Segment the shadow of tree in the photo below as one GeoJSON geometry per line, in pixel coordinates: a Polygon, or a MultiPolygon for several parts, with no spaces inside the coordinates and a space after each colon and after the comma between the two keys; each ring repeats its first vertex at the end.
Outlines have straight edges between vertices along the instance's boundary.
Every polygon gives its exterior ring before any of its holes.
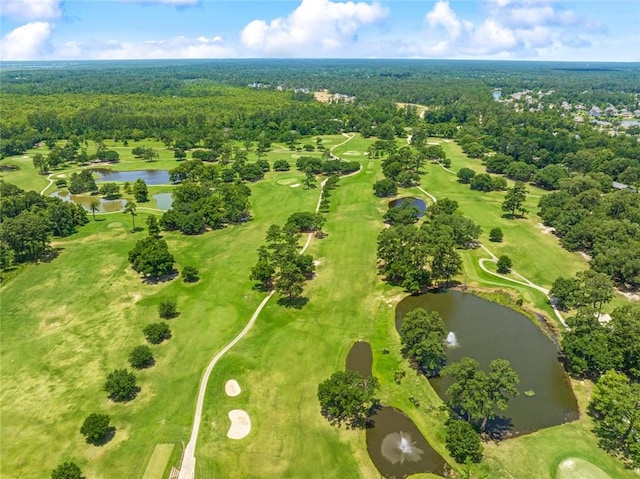
{"type": "Polygon", "coordinates": [[[104,435],[97,439],[91,440],[87,438],[86,442],[95,446],[101,447],[105,445],[112,440],[116,433],[116,429],[114,426],[110,426],[104,435]]]}
{"type": "Polygon", "coordinates": [[[289,308],[300,309],[308,303],[309,298],[300,296],[298,297],[293,297],[291,298],[287,297],[283,297],[278,299],[277,304],[289,308]]]}

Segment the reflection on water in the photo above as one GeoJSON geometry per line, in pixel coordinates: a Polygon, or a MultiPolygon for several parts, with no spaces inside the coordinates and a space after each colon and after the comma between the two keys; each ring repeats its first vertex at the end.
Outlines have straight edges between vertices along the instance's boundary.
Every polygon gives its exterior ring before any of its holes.
{"type": "Polygon", "coordinates": [[[147,185],[155,185],[170,184],[169,173],[167,170],[143,170],[121,171],[117,171],[106,168],[91,168],[90,171],[98,176],[97,181],[112,182],[128,182],[132,183],[140,178],[144,180],[147,185]]]}
{"type": "Polygon", "coordinates": [[[102,213],[123,211],[125,202],[123,199],[107,200],[99,196],[83,195],[73,195],[66,191],[57,191],[50,194],[50,196],[58,198],[66,202],[72,202],[80,205],[87,211],[91,212],[91,208],[90,206],[91,202],[97,199],[101,203],[96,211],[97,212],[102,213]]]}
{"type": "Polygon", "coordinates": [[[418,198],[412,197],[404,197],[393,200],[389,202],[389,208],[394,208],[399,207],[406,203],[408,203],[418,208],[419,212],[420,212],[418,216],[420,217],[424,216],[426,209],[426,204],[424,200],[418,198]]]}
{"type": "Polygon", "coordinates": [[[153,195],[152,195],[156,202],[158,208],[163,210],[167,210],[171,209],[173,201],[172,193],[158,193],[153,195]]]}
{"type": "Polygon", "coordinates": [[[427,442],[410,418],[397,409],[384,406],[373,416],[374,426],[366,430],[367,449],[371,458],[379,472],[386,478],[403,478],[415,473],[428,472],[444,476],[445,470],[445,461],[427,442]]]}
{"type": "MultiPolygon", "coordinates": [[[[456,347],[446,347],[447,363],[455,362],[465,356],[476,359],[486,371],[491,360],[501,358],[509,360],[520,378],[519,395],[509,401],[508,410],[499,412],[501,424],[512,423],[513,427],[511,433],[515,435],[527,433],[577,419],[578,415],[577,403],[568,377],[558,359],[557,346],[528,318],[508,308],[476,296],[455,291],[407,297],[398,304],[396,311],[396,325],[399,329],[402,319],[407,312],[419,307],[429,311],[438,311],[445,322],[448,331],[455,331],[456,347]],[[523,393],[532,389],[536,395],[528,397],[523,393]]],[[[449,400],[445,393],[451,382],[442,377],[429,380],[442,400],[449,400]]]]}

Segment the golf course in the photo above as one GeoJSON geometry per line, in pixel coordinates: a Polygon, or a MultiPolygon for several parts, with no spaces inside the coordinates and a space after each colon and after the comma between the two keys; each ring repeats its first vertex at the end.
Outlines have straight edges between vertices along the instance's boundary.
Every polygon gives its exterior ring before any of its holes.
{"type": "MultiPolygon", "coordinates": [[[[63,460],[75,461],[88,478],[132,478],[159,479],[176,476],[192,430],[197,397],[205,368],[245,327],[267,295],[249,277],[270,225],[283,225],[293,212],[315,212],[323,188],[304,186],[305,174],[294,167],[299,154],[275,143],[262,157],[272,165],[283,158],[292,164],[290,171],[269,171],[262,180],[250,184],[250,220],[193,236],[174,231],[162,231],[178,270],[195,265],[200,281],[188,284],[179,277],[147,282],[129,266],[128,253],[146,234],[146,217],[163,213],[154,200],[138,205],[136,216],[120,211],[97,214],[73,236],[53,239],[54,258],[14,268],[2,283],[2,320],[1,325],[2,477],[41,478],[63,460]],[[140,390],[133,401],[112,402],[102,388],[109,371],[127,367],[130,349],[145,343],[142,328],[158,320],[158,305],[169,300],[176,302],[178,315],[168,321],[172,338],[151,348],[156,364],[135,372],[140,390]],[[79,431],[83,419],[92,411],[110,415],[116,433],[100,447],[87,443],[79,431]]],[[[589,380],[571,380],[579,407],[579,419],[503,441],[484,443],[484,459],[480,464],[457,465],[445,447],[446,408],[424,376],[417,374],[403,357],[395,322],[395,307],[408,293],[382,281],[377,268],[376,246],[390,198],[375,197],[371,186],[382,177],[381,161],[366,154],[375,139],[350,134],[321,136],[321,143],[340,159],[360,162],[360,171],[340,179],[331,196],[322,238],[312,234],[306,253],[313,255],[316,273],[305,285],[302,305],[290,307],[275,292],[242,337],[215,364],[206,383],[195,453],[195,478],[362,478],[379,476],[368,454],[365,431],[333,427],[321,416],[317,394],[318,384],[343,366],[352,343],[365,339],[373,348],[373,375],[379,379],[381,403],[401,409],[458,477],[498,478],[605,479],[631,478],[639,476],[600,448],[586,410],[593,385],[589,380]],[[250,432],[240,440],[227,437],[232,409],[245,411],[250,419],[250,432]],[[225,393],[225,384],[233,378],[241,390],[234,396],[225,393]]],[[[416,196],[430,205],[447,197],[458,202],[460,211],[482,227],[481,248],[462,250],[463,272],[455,278],[458,288],[497,301],[533,319],[543,316],[545,333],[555,337],[565,331],[544,293],[558,276],[570,276],[589,267],[585,257],[562,249],[557,237],[545,230],[535,212],[543,190],[527,185],[526,216],[510,219],[500,210],[505,192],[480,193],[459,182],[455,174],[462,167],[484,171],[481,161],[467,157],[455,142],[434,138],[452,162],[449,169],[430,161],[421,169],[420,186],[401,189],[398,196],[416,196]],[[491,270],[492,258],[507,254],[513,261],[513,272],[501,276],[491,270]],[[502,243],[490,243],[487,234],[498,226],[505,233],[502,243]]],[[[56,182],[81,168],[59,169],[42,176],[33,168],[32,158],[42,147],[4,161],[21,169],[2,173],[3,181],[48,195],[57,190],[56,182]]],[[[131,155],[131,148],[109,140],[106,145],[119,151],[121,161],[108,167],[117,171],[172,170],[178,164],[161,144],[144,143],[161,152],[156,162],[142,162],[131,155]]],[[[150,193],[172,193],[173,184],[150,186],[150,193]]],[[[606,312],[628,301],[619,295],[604,308],[606,312]]],[[[308,239],[305,233],[298,244],[300,250],[308,239]]]]}

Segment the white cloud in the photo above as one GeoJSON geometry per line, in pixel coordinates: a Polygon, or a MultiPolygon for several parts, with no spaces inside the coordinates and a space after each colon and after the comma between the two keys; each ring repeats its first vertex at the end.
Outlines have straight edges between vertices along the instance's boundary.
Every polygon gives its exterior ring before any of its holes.
{"type": "Polygon", "coordinates": [[[487,15],[476,23],[460,19],[447,1],[438,1],[432,10],[425,15],[426,22],[431,28],[425,32],[425,40],[413,51],[424,56],[451,57],[484,57],[516,58],[543,55],[551,48],[559,49],[565,46],[580,48],[586,47],[591,43],[579,36],[584,32],[601,33],[602,29],[596,24],[580,18],[571,11],[563,9],[555,4],[554,0],[487,0],[488,10],[487,15]],[[436,33],[441,26],[447,31],[444,38],[436,33]]]}
{"type": "Polygon", "coordinates": [[[4,17],[9,17],[21,19],[43,19],[56,18],[61,15],[61,11],[60,6],[61,0],[3,0],[0,3],[0,15],[4,17]]]}
{"type": "Polygon", "coordinates": [[[456,38],[460,35],[461,23],[447,1],[438,1],[432,11],[428,12],[425,17],[429,25],[436,27],[437,26],[441,26],[445,28],[451,38],[456,38]]]}
{"type": "Polygon", "coordinates": [[[238,56],[235,49],[225,44],[224,39],[218,35],[210,38],[202,36],[195,38],[180,36],[164,40],[149,40],[138,42],[122,42],[114,40],[104,43],[83,44],[76,42],[68,42],[57,52],[61,58],[74,59],[82,59],[86,58],[107,60],[124,59],[163,59],[186,58],[198,59],[211,58],[226,58],[238,56]]]}
{"type": "Polygon", "coordinates": [[[52,24],[45,22],[32,22],[21,26],[13,30],[0,39],[0,58],[3,60],[33,60],[45,58],[50,48],[49,41],[53,28],[52,24]]]}
{"type": "Polygon", "coordinates": [[[241,43],[253,51],[276,55],[304,56],[308,57],[317,56],[331,52],[336,52],[354,39],[358,31],[362,26],[376,23],[387,16],[388,10],[377,3],[351,2],[342,3],[329,0],[302,0],[301,4],[286,18],[279,17],[268,22],[261,20],[255,20],[246,25],[241,32],[241,43]]]}

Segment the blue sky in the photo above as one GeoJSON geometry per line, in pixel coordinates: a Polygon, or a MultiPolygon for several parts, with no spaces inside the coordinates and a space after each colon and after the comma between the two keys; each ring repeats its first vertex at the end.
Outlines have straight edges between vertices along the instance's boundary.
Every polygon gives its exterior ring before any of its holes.
{"type": "Polygon", "coordinates": [[[446,58],[473,59],[599,61],[640,61],[640,0],[477,0],[455,1],[353,0],[278,0],[1,0],[0,5],[0,59],[7,60],[150,59],[157,58],[446,58]]]}

